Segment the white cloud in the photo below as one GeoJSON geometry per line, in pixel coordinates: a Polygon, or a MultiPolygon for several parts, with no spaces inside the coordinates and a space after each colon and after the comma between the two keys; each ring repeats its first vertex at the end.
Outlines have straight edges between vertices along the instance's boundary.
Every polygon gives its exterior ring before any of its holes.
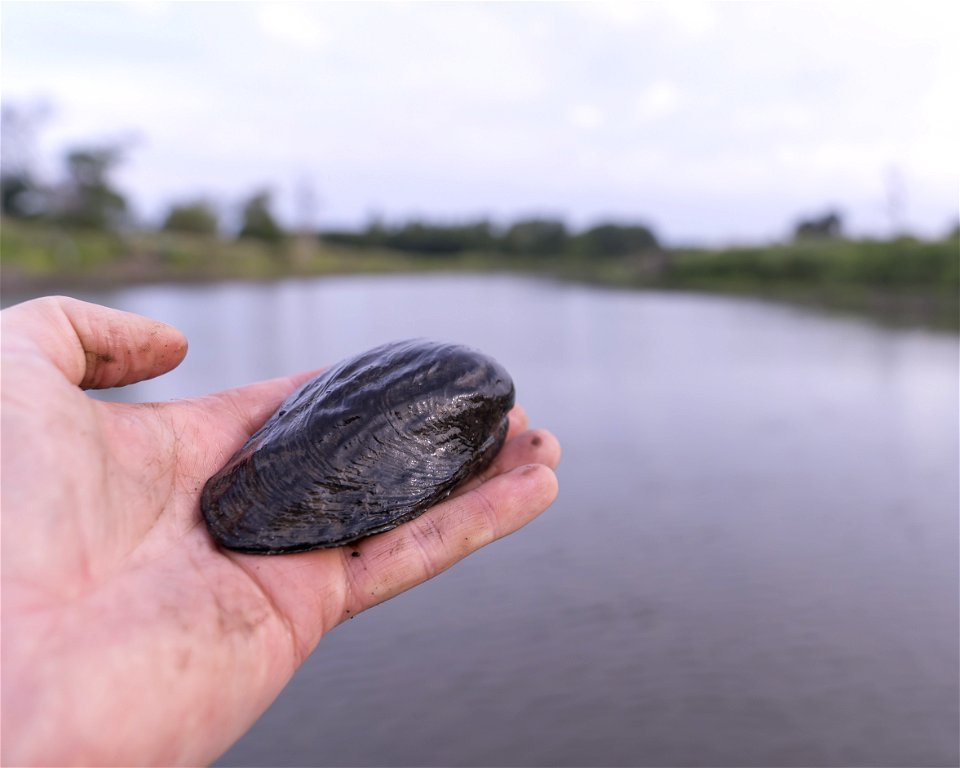
{"type": "Polygon", "coordinates": [[[713,5],[707,2],[689,2],[681,0],[680,1],[660,4],[671,24],[689,38],[698,39],[705,37],[715,28],[715,16],[713,5]]]}
{"type": "Polygon", "coordinates": [[[583,16],[603,24],[636,31],[640,29],[660,29],[666,34],[674,36],[679,35],[691,41],[703,38],[713,30],[716,22],[716,15],[711,3],[694,0],[674,0],[670,2],[645,2],[638,0],[609,0],[605,2],[587,2],[575,4],[577,9],[583,16]]]}
{"type": "Polygon", "coordinates": [[[603,111],[595,105],[588,103],[578,103],[569,108],[567,114],[567,119],[570,124],[579,129],[586,130],[592,130],[601,126],[605,119],[603,111]]]}
{"type": "Polygon", "coordinates": [[[795,101],[774,99],[760,104],[752,105],[736,110],[732,117],[732,124],[745,135],[768,134],[786,131],[790,132],[808,129],[814,126],[815,121],[808,107],[795,101]]]}
{"type": "Polygon", "coordinates": [[[169,7],[169,3],[159,0],[128,0],[128,6],[136,13],[157,22],[168,14],[169,7]]]}
{"type": "Polygon", "coordinates": [[[260,27],[267,35],[281,43],[291,44],[301,48],[315,50],[328,41],[329,37],[315,10],[323,8],[309,3],[271,2],[257,5],[256,14],[260,27]]]}
{"type": "Polygon", "coordinates": [[[646,87],[641,94],[636,107],[636,118],[642,122],[651,122],[670,116],[679,110],[683,102],[681,91],[677,85],[667,80],[658,80],[646,87]]]}

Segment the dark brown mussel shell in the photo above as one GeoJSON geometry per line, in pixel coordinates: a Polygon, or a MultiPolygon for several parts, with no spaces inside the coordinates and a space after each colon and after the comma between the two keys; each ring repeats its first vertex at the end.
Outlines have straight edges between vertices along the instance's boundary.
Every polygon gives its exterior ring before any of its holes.
{"type": "Polygon", "coordinates": [[[383,345],[343,362],[301,386],[204,487],[200,507],[213,538],[225,548],[252,553],[275,554],[338,546],[393,528],[420,515],[474,473],[488,465],[503,445],[508,427],[507,415],[514,402],[514,387],[508,372],[492,358],[464,346],[416,340],[383,345]]]}

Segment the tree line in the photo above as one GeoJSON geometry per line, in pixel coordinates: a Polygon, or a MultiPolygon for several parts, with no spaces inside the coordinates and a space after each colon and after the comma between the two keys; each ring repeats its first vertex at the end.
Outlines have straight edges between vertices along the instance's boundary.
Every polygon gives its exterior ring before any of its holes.
{"type": "MultiPolygon", "coordinates": [[[[377,220],[355,231],[320,231],[314,234],[327,243],[360,248],[381,248],[439,256],[476,251],[544,257],[571,254],[618,257],[658,249],[658,240],[651,228],[643,224],[606,222],[580,232],[572,232],[562,220],[547,218],[526,218],[503,227],[486,220],[448,225],[416,220],[389,226],[377,220]]],[[[40,182],[25,156],[16,154],[22,143],[24,117],[4,107],[3,116],[4,145],[7,149],[0,168],[0,199],[4,216],[42,221],[78,229],[117,231],[129,227],[131,220],[129,201],[114,183],[114,175],[128,152],[120,143],[74,148],[64,154],[61,179],[51,185],[40,182]]],[[[240,224],[235,236],[279,244],[290,236],[274,213],[269,190],[256,190],[240,206],[240,224]]],[[[195,199],[172,204],[159,227],[164,231],[213,236],[222,234],[222,222],[216,206],[207,200],[195,199]]]]}
{"type": "MultiPolygon", "coordinates": [[[[314,233],[326,242],[348,247],[378,248],[438,256],[469,252],[488,252],[536,257],[567,256],[622,257],[659,251],[660,243],[652,228],[645,223],[607,221],[580,231],[573,231],[559,218],[531,217],[500,226],[486,220],[447,224],[418,220],[388,225],[377,219],[356,230],[324,230],[314,233]]],[[[130,148],[118,142],[73,148],[64,154],[61,178],[53,184],[40,182],[33,170],[28,148],[39,118],[33,113],[4,105],[2,114],[3,156],[0,165],[0,202],[4,216],[45,221],[74,228],[114,231],[129,228],[132,220],[129,201],[114,183],[114,176],[130,148]]],[[[239,225],[232,235],[280,245],[292,234],[279,223],[269,189],[254,190],[239,204],[239,225]]],[[[224,229],[218,207],[206,199],[194,199],[172,203],[159,227],[165,231],[210,236],[222,235],[224,229]]],[[[795,242],[844,238],[843,214],[831,208],[820,215],[796,220],[791,233],[795,242]]]]}
{"type": "MultiPolygon", "coordinates": [[[[487,220],[442,225],[420,220],[388,225],[377,219],[357,230],[322,230],[316,233],[323,241],[348,247],[389,249],[428,255],[441,256],[473,251],[542,257],[569,255],[619,257],[659,250],[660,244],[652,228],[645,224],[605,222],[575,233],[561,219],[538,217],[523,219],[502,227],[487,220]]],[[[43,220],[74,228],[116,231],[129,223],[129,202],[111,178],[126,155],[122,146],[110,145],[72,149],[64,155],[63,179],[52,185],[41,184],[26,165],[4,162],[0,176],[0,196],[3,214],[10,217],[43,220]]],[[[257,190],[242,202],[237,236],[279,245],[290,235],[274,214],[269,190],[257,190]]],[[[221,234],[222,223],[216,207],[208,201],[197,199],[172,204],[159,227],[164,231],[213,236],[221,234]]],[[[794,239],[840,238],[843,233],[842,214],[831,209],[821,216],[798,221],[794,229],[794,239]]]]}
{"type": "MultiPolygon", "coordinates": [[[[580,232],[572,232],[562,220],[547,218],[526,218],[502,227],[486,220],[457,224],[442,224],[416,220],[390,226],[376,219],[359,230],[321,230],[315,233],[323,242],[358,248],[380,248],[438,256],[474,251],[546,257],[567,254],[586,254],[617,257],[658,249],[658,240],[651,228],[641,224],[602,223],[580,232]]],[[[130,222],[130,203],[111,179],[124,154],[120,147],[77,148],[65,153],[63,179],[52,185],[42,185],[29,172],[4,170],[0,177],[3,214],[9,217],[51,222],[71,228],[113,231],[123,230],[130,222]]],[[[240,225],[235,236],[279,244],[291,235],[274,216],[270,191],[257,189],[240,205],[240,225]]],[[[221,235],[222,223],[216,207],[207,200],[197,199],[172,204],[159,227],[163,231],[212,236],[221,235]]]]}
{"type": "MultiPolygon", "coordinates": [[[[62,179],[52,184],[43,184],[27,169],[3,164],[0,174],[0,204],[4,216],[60,225],[71,228],[113,232],[128,228],[131,222],[130,207],[127,197],[115,186],[112,176],[123,157],[123,149],[116,146],[74,148],[65,154],[62,179]]],[[[269,190],[258,190],[251,194],[241,205],[241,225],[237,233],[238,238],[253,238],[272,243],[282,242],[287,234],[272,212],[271,197],[269,190]]],[[[215,236],[221,232],[220,217],[214,205],[202,199],[172,204],[161,226],[161,230],[215,236]]]]}
{"type": "Polygon", "coordinates": [[[549,218],[525,218],[500,228],[488,220],[446,225],[417,220],[391,226],[375,220],[359,231],[325,231],[320,234],[325,242],[347,246],[367,248],[380,248],[439,256],[475,251],[539,257],[570,255],[584,255],[617,257],[638,254],[658,249],[658,240],[650,227],[640,224],[603,223],[579,232],[571,231],[562,220],[549,218]]]}

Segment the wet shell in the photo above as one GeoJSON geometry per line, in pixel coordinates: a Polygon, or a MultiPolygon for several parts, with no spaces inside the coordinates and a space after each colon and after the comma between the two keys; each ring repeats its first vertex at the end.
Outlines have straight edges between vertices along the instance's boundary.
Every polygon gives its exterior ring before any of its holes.
{"type": "Polygon", "coordinates": [[[204,487],[200,507],[212,536],[224,547],[244,552],[274,554],[342,545],[395,527],[414,518],[445,497],[466,478],[488,465],[505,441],[508,413],[514,402],[514,384],[505,369],[490,357],[463,346],[417,340],[386,344],[345,361],[301,386],[204,487]]]}

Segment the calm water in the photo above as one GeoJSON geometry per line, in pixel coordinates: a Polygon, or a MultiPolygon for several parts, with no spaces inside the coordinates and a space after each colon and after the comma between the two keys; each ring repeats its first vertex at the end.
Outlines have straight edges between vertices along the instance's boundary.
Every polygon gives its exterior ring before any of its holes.
{"type": "Polygon", "coordinates": [[[646,765],[895,766],[958,764],[958,349],[956,336],[890,329],[760,302],[689,295],[617,292],[509,277],[376,277],[273,284],[139,288],[91,297],[175,323],[191,338],[191,354],[178,372],[124,392],[123,397],[154,399],[196,394],[324,364],[389,339],[415,335],[463,341],[489,351],[511,370],[532,423],[552,429],[564,443],[560,499],[548,513],[513,537],[488,548],[432,582],[349,622],[329,635],[261,721],[220,761],[224,765],[646,765]]]}

